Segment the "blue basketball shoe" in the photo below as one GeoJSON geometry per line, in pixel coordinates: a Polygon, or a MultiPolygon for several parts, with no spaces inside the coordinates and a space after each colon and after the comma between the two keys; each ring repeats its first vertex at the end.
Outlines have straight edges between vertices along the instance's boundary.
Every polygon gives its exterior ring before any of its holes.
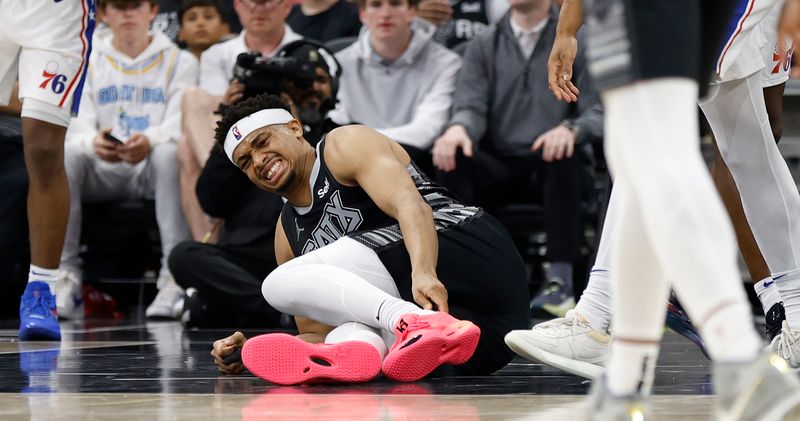
{"type": "Polygon", "coordinates": [[[19,340],[61,340],[60,328],[58,322],[55,296],[51,293],[48,285],[43,282],[33,281],[35,282],[29,282],[22,296],[20,306],[20,317],[19,340]]]}

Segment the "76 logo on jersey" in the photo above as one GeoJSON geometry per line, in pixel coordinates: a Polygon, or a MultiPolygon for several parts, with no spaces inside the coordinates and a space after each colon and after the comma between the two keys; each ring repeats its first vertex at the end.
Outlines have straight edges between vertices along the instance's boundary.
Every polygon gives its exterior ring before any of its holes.
{"type": "Polygon", "coordinates": [[[66,87],[67,76],[63,74],[52,73],[47,71],[48,70],[43,70],[42,75],[44,79],[39,86],[40,89],[48,89],[48,84],[49,87],[54,93],[59,94],[63,93],[66,87]]]}

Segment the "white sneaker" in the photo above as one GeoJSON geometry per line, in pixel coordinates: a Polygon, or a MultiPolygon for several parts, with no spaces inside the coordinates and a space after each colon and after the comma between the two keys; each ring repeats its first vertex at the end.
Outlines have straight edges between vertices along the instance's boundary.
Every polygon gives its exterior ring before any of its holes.
{"type": "Polygon", "coordinates": [[[60,269],[55,289],[56,302],[56,306],[58,310],[58,315],[60,319],[79,319],[83,317],[82,286],[82,277],[79,271],[68,269],[60,269]]]}
{"type": "Polygon", "coordinates": [[[178,319],[183,307],[184,295],[184,291],[177,285],[172,277],[168,272],[164,272],[159,277],[158,281],[159,291],[151,304],[147,308],[145,313],[147,318],[174,319],[178,319]]]}
{"type": "Polygon", "coordinates": [[[604,371],[605,360],[610,348],[611,337],[605,332],[594,330],[588,322],[578,315],[571,309],[564,318],[560,318],[538,324],[529,330],[517,330],[509,332],[505,337],[505,342],[514,352],[528,359],[561,369],[572,374],[591,379],[598,378],[604,371]]]}
{"type": "Polygon", "coordinates": [[[800,419],[800,382],[785,360],[774,354],[767,352],[750,362],[738,363],[713,363],[715,395],[714,419],[720,421],[779,421],[800,419]]]}
{"type": "Polygon", "coordinates": [[[781,332],[773,339],[768,348],[771,351],[783,358],[792,368],[800,368],[800,331],[791,328],[786,320],[783,320],[781,332]]]}
{"type": "Polygon", "coordinates": [[[651,420],[652,410],[647,398],[644,394],[638,393],[622,396],[615,396],[608,390],[606,376],[601,376],[595,381],[593,381],[589,396],[586,401],[588,404],[585,409],[586,413],[586,419],[593,421],[643,421],[651,420]]]}

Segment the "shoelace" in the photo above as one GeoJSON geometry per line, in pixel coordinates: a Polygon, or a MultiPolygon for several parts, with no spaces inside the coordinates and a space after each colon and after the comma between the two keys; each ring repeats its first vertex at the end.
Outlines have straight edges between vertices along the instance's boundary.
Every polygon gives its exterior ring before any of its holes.
{"type": "Polygon", "coordinates": [[[777,345],[780,356],[787,360],[791,358],[792,354],[792,347],[800,338],[800,332],[795,331],[791,329],[783,329],[780,340],[777,345]]]}
{"type": "Polygon", "coordinates": [[[568,313],[567,317],[562,318],[558,318],[544,323],[539,326],[544,330],[551,331],[559,331],[563,324],[570,324],[570,333],[573,338],[578,335],[578,328],[581,323],[578,317],[574,314],[570,315],[568,313]]]}
{"type": "Polygon", "coordinates": [[[49,303],[45,301],[44,297],[40,295],[39,297],[33,298],[33,303],[29,307],[29,313],[34,314],[34,309],[41,308],[41,314],[47,315],[51,314],[51,309],[50,311],[49,303]]]}

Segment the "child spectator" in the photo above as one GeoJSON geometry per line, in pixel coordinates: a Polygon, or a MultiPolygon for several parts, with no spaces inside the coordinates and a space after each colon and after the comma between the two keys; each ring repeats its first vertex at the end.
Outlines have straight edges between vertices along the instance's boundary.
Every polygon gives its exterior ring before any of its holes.
{"type": "Polygon", "coordinates": [[[180,30],[178,36],[178,40],[186,44],[186,49],[193,54],[199,59],[201,54],[207,49],[221,40],[225,34],[229,33],[229,27],[223,20],[221,11],[215,0],[183,0],[179,14],[180,24],[180,30]]]}
{"type": "Polygon", "coordinates": [[[81,262],[78,255],[83,201],[114,200],[135,197],[154,198],[164,260],[158,279],[159,294],[145,312],[148,317],[174,317],[184,294],[175,283],[167,267],[166,258],[174,245],[190,237],[180,206],[176,142],[180,134],[181,100],[185,88],[197,83],[198,61],[188,53],[181,50],[161,32],[148,30],[158,10],[155,0],[101,0],[98,6],[110,31],[98,36],[89,63],[89,74],[86,80],[78,116],[73,119],[67,132],[64,159],[71,197],[68,227],[61,258],[60,275],[56,290],[60,317],[75,317],[82,284],[81,262]]]}

